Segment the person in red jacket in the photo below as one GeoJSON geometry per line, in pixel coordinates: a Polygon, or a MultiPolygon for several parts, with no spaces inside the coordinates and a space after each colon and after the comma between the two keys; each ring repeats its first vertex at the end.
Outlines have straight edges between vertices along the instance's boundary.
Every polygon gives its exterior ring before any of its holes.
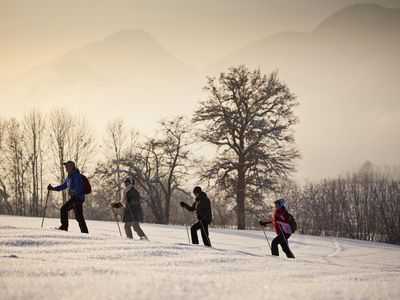
{"type": "Polygon", "coordinates": [[[277,235],[274,239],[271,244],[271,253],[275,256],[279,256],[279,252],[278,245],[280,244],[283,250],[288,258],[295,258],[292,252],[289,247],[288,240],[291,235],[290,220],[290,216],[288,212],[285,207],[285,202],[283,198],[274,201],[275,209],[272,217],[272,221],[259,221],[261,226],[265,226],[269,224],[273,224],[277,235]]]}

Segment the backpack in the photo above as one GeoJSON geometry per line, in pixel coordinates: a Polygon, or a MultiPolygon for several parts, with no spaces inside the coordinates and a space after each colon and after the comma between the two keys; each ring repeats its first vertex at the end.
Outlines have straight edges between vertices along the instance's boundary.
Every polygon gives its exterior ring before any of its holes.
{"type": "Polygon", "coordinates": [[[88,179],[85,175],[81,174],[81,175],[83,182],[83,186],[84,194],[86,195],[91,193],[91,185],[88,179]]]}
{"type": "Polygon", "coordinates": [[[297,223],[294,217],[292,216],[294,215],[289,214],[290,219],[289,223],[292,233],[294,233],[297,229],[297,223]]]}

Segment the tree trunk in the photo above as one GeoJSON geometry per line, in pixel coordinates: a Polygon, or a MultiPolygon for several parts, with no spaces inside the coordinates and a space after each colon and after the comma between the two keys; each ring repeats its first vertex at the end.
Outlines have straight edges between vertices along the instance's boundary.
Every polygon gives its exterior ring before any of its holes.
{"type": "Polygon", "coordinates": [[[236,190],[237,202],[237,215],[238,229],[243,230],[247,229],[246,228],[245,211],[245,172],[243,168],[239,168],[238,173],[238,178],[236,190]]]}

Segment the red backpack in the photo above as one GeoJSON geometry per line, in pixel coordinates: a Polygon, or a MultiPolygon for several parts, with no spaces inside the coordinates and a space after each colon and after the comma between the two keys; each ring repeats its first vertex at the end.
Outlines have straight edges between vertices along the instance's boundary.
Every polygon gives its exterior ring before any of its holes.
{"type": "Polygon", "coordinates": [[[83,188],[85,196],[86,194],[90,194],[91,192],[91,185],[88,179],[85,175],[81,174],[81,175],[83,182],[83,188]]]}

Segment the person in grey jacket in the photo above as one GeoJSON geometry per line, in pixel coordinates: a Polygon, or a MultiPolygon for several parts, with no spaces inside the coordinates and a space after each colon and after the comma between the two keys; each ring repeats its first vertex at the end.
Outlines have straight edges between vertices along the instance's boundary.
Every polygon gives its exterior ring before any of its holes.
{"type": "Polygon", "coordinates": [[[211,243],[209,238],[208,225],[212,222],[212,218],[211,203],[206,193],[201,190],[202,187],[196,186],[193,191],[195,197],[195,201],[191,206],[182,201],[180,205],[190,211],[196,211],[198,222],[191,226],[191,235],[193,244],[197,244],[199,243],[197,234],[197,230],[201,229],[201,233],[204,245],[211,247],[211,243]]]}
{"type": "Polygon", "coordinates": [[[134,186],[135,182],[133,178],[127,177],[124,182],[125,186],[125,191],[124,189],[125,197],[125,207],[119,202],[110,204],[112,207],[117,208],[124,207],[123,223],[125,223],[124,228],[127,238],[133,239],[131,227],[133,227],[134,231],[137,233],[141,240],[149,240],[141,228],[139,222],[143,221],[143,213],[141,205],[140,197],[140,193],[136,190],[134,186]]]}

